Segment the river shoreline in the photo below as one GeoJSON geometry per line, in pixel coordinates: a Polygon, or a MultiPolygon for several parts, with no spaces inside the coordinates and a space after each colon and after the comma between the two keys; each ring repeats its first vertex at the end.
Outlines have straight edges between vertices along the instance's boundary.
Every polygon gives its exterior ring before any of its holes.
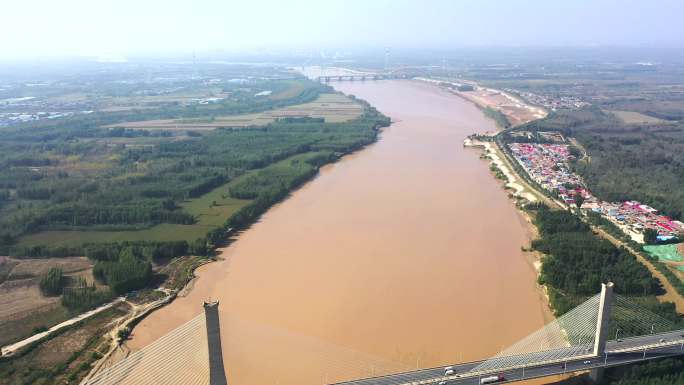
{"type": "MultiPolygon", "coordinates": [[[[522,199],[528,202],[537,202],[536,198],[530,193],[525,193],[525,188],[515,182],[513,175],[517,175],[514,170],[510,170],[496,154],[490,143],[485,142],[479,150],[482,158],[486,159],[490,167],[494,167],[502,172],[505,177],[501,182],[502,189],[507,192],[511,202],[515,205],[521,225],[525,227],[528,231],[527,235],[530,243],[539,236],[538,228],[534,225],[533,220],[529,213],[519,206],[519,201],[522,199]],[[514,190],[513,194],[509,190],[514,190]]],[[[541,273],[541,259],[543,256],[538,252],[534,251],[527,245],[521,245],[521,250],[523,250],[523,255],[530,268],[535,271],[537,278],[541,273]]],[[[545,319],[546,323],[552,322],[555,318],[554,313],[546,287],[543,285],[537,285],[538,293],[540,297],[540,303],[544,310],[545,319]]],[[[480,147],[475,142],[465,146],[475,148],[480,147]]],[[[491,172],[492,176],[496,177],[495,173],[491,172]]]]}
{"type": "MultiPolygon", "coordinates": [[[[178,297],[184,297],[188,295],[192,292],[195,282],[200,278],[194,273],[205,265],[209,267],[217,262],[225,260],[221,256],[226,249],[230,247],[230,241],[227,245],[217,249],[217,257],[203,264],[199,265],[192,270],[192,277],[178,292],[171,300],[167,301],[162,305],[155,308],[157,310],[169,305],[178,297]]],[[[532,241],[538,237],[538,230],[528,212],[516,206],[519,222],[527,228],[529,240],[532,241]]],[[[544,310],[546,323],[550,322],[554,320],[553,310],[545,286],[538,285],[541,304],[544,310]]],[[[532,270],[539,276],[540,272],[541,255],[537,252],[525,250],[524,255],[524,259],[532,270]]],[[[339,157],[336,161],[342,161],[345,157],[353,155],[354,153],[374,144],[374,142],[368,145],[347,153],[339,157]]],[[[293,192],[316,179],[318,173],[309,180],[292,191],[293,192]]],[[[152,312],[148,312],[143,316],[139,316],[135,322],[140,322],[152,312]]],[[[503,181],[501,185],[504,191],[508,191],[507,182],[503,181]]],[[[332,165],[336,162],[334,162],[321,166],[321,169],[332,165]]],[[[235,235],[230,236],[231,239],[240,235],[238,230],[235,235]]],[[[517,201],[511,196],[511,202],[515,204],[517,201]]],[[[490,159],[490,164],[497,164],[495,161],[490,159]]],[[[487,148],[485,148],[482,154],[487,154],[487,148]]],[[[475,103],[465,97],[464,100],[475,103]]],[[[273,206],[280,204],[282,202],[277,202],[273,206]]],[[[526,248],[526,245],[521,245],[521,248],[526,248]]],[[[381,132],[384,128],[377,128],[381,132]]],[[[246,232],[249,228],[242,230],[246,232]]],[[[130,347],[125,347],[130,351],[130,347]]]]}
{"type": "Polygon", "coordinates": [[[244,381],[279,381],[283,383],[321,382],[315,379],[328,376],[331,381],[371,375],[364,366],[377,374],[449,362],[456,356],[466,360],[489,355],[546,323],[546,319],[534,286],[535,273],[527,260],[520,260],[521,246],[529,241],[529,228],[475,155],[454,148],[475,125],[488,132],[491,123],[465,101],[431,87],[404,81],[389,81],[380,87],[370,84],[343,91],[370,101],[381,101],[376,93],[389,96],[377,109],[394,118],[391,130],[384,130],[374,144],[321,168],[313,183],[307,183],[273,208],[226,249],[219,250],[224,259],[199,269],[189,293],[148,317],[135,331],[129,346],[136,350],[200,311],[197,300],[220,299],[222,323],[227,330],[224,357],[234,378],[244,381]],[[467,284],[458,282],[485,275],[512,277],[493,281],[494,285],[482,286],[482,297],[458,295],[467,284]],[[484,327],[501,330],[493,341],[486,341],[467,331],[484,327]],[[492,315],[512,308],[522,311],[523,317],[502,323],[492,315]],[[496,215],[480,217],[476,226],[467,226],[460,218],[476,215],[477,210],[488,210],[496,215]],[[321,360],[325,358],[355,363],[342,372],[321,360]],[[418,97],[417,111],[406,114],[401,103],[412,96],[418,97]],[[440,335],[451,334],[462,342],[455,346],[445,345],[440,335]],[[374,203],[365,210],[356,209],[360,198],[374,203]],[[428,215],[434,225],[426,229],[418,219],[428,215]],[[488,228],[503,236],[489,241],[488,228]],[[405,306],[401,319],[392,315],[405,306]],[[249,370],[258,360],[261,371],[249,370]],[[461,181],[473,178],[475,182],[464,186],[461,181]],[[472,308],[467,314],[457,308],[472,308]],[[305,369],[298,363],[309,362],[305,369]],[[440,313],[440,317],[422,315],[440,313]]]}

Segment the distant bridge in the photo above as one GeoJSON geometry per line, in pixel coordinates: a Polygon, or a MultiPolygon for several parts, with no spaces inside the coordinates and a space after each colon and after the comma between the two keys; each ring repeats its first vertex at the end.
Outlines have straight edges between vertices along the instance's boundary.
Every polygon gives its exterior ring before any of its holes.
{"type": "MultiPolygon", "coordinates": [[[[601,293],[590,298],[577,307],[489,359],[433,368],[342,382],[333,385],[439,385],[507,383],[554,375],[585,371],[590,371],[592,379],[599,380],[604,368],[675,356],[684,355],[684,330],[676,330],[675,324],[634,303],[628,298],[613,294],[613,283],[603,284],[601,293]]],[[[125,359],[85,380],[84,385],[167,385],[176,384],[227,385],[221,350],[217,303],[209,303],[204,305],[206,312],[125,359]]]]}
{"type": "Polygon", "coordinates": [[[335,75],[317,76],[316,81],[328,83],[334,81],[356,81],[377,80],[400,79],[408,79],[419,76],[415,74],[397,73],[387,73],[383,74],[359,74],[339,75],[335,75]]]}
{"type": "Polygon", "coordinates": [[[336,75],[321,75],[316,78],[317,81],[327,83],[337,81],[356,81],[379,80],[402,79],[409,79],[421,76],[426,76],[426,72],[420,68],[410,67],[400,67],[388,71],[373,73],[368,73],[356,72],[343,75],[338,74],[336,75]]]}

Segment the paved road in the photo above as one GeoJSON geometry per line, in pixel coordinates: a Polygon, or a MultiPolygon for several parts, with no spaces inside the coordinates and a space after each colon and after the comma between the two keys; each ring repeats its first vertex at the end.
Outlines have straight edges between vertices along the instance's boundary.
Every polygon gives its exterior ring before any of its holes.
{"type": "MultiPolygon", "coordinates": [[[[525,362],[525,366],[519,366],[505,370],[493,370],[478,373],[473,370],[485,361],[479,361],[452,365],[455,370],[456,374],[448,377],[444,377],[444,367],[432,368],[409,372],[339,383],[336,385],[361,385],[438,384],[442,382],[449,385],[464,384],[480,384],[481,378],[501,374],[505,379],[499,383],[513,382],[527,379],[587,370],[595,368],[616,366],[640,361],[680,355],[684,354],[684,330],[644,336],[615,341],[608,341],[606,348],[607,354],[597,357],[592,357],[585,353],[584,347],[580,348],[575,347],[557,350],[558,356],[562,357],[564,352],[571,351],[575,352],[574,358],[567,360],[563,359],[549,360],[546,352],[517,356],[515,361],[520,363],[525,362]],[[544,363],[539,363],[543,356],[544,363]]],[[[586,346],[590,352],[592,347],[586,346]]]]}

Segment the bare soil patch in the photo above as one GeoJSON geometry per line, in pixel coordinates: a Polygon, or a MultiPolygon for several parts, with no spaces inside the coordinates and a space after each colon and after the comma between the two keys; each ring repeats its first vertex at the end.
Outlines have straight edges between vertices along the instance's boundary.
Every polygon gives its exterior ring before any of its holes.
{"type": "Polygon", "coordinates": [[[13,269],[8,279],[10,280],[27,277],[39,277],[47,273],[50,268],[56,267],[61,269],[66,274],[74,273],[92,268],[92,263],[85,257],[69,257],[67,258],[30,259],[17,259],[13,261],[19,262],[13,269]]]}
{"type": "Polygon", "coordinates": [[[12,280],[4,282],[0,287],[0,321],[22,318],[33,310],[55,303],[59,301],[59,297],[46,297],[42,295],[38,286],[34,279],[23,279],[19,280],[12,280]]]}
{"type": "Polygon", "coordinates": [[[527,104],[519,98],[497,90],[480,87],[476,87],[475,91],[455,92],[459,95],[471,101],[484,108],[489,107],[498,110],[504,114],[512,125],[518,125],[526,123],[530,121],[542,118],[546,116],[546,112],[541,108],[527,104]]]}
{"type": "Polygon", "coordinates": [[[617,116],[624,122],[628,124],[648,124],[665,123],[666,121],[661,119],[646,115],[639,112],[631,111],[613,110],[609,111],[617,116]]]}
{"type": "Polygon", "coordinates": [[[0,362],[0,384],[32,384],[43,385],[52,384],[57,385],[78,384],[89,371],[95,361],[109,346],[111,341],[107,332],[113,322],[126,314],[129,309],[129,305],[122,303],[87,320],[80,326],[68,329],[22,355],[10,360],[0,362]]]}
{"type": "Polygon", "coordinates": [[[70,318],[68,312],[60,303],[60,297],[47,297],[42,294],[39,287],[40,277],[46,273],[50,267],[60,267],[66,275],[73,278],[82,277],[93,283],[92,264],[86,257],[53,258],[47,259],[20,259],[3,257],[0,266],[0,345],[5,345],[22,339],[31,335],[37,328],[46,328],[70,318]]]}

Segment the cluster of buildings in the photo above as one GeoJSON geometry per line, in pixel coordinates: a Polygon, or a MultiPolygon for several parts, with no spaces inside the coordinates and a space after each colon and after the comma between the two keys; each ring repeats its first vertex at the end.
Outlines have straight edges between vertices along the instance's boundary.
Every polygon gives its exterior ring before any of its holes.
{"type": "MultiPolygon", "coordinates": [[[[181,91],[187,88],[182,86],[180,87],[173,87],[161,89],[145,89],[134,91],[132,95],[139,96],[157,96],[166,95],[181,91]]],[[[135,84],[137,83],[132,83],[135,84]]]]}
{"type": "Polygon", "coordinates": [[[517,160],[535,182],[548,191],[556,192],[566,205],[571,206],[576,204],[577,195],[587,200],[592,198],[583,181],[579,176],[571,172],[567,167],[567,163],[572,157],[569,150],[569,146],[562,144],[513,143],[509,147],[517,160]]]}
{"type": "Polygon", "coordinates": [[[42,120],[45,119],[56,119],[75,115],[92,113],[92,105],[78,101],[53,100],[31,96],[19,97],[0,99],[0,127],[4,127],[16,124],[42,120]]]}
{"type": "Polygon", "coordinates": [[[200,98],[192,99],[192,102],[198,104],[203,105],[214,104],[219,102],[225,99],[226,98],[220,97],[206,97],[204,98],[200,98]]]}
{"type": "Polygon", "coordinates": [[[657,230],[659,240],[664,241],[684,235],[684,223],[658,213],[656,209],[636,201],[616,202],[604,202],[593,196],[580,176],[571,172],[568,167],[568,162],[573,158],[567,144],[510,143],[509,147],[518,163],[523,167],[533,180],[543,188],[557,195],[567,207],[576,207],[579,202],[582,209],[597,212],[615,224],[634,240],[640,243],[644,242],[643,232],[647,229],[657,230]]]}
{"type": "Polygon", "coordinates": [[[635,240],[639,242],[643,242],[643,232],[647,229],[651,229],[658,232],[657,238],[661,241],[666,241],[680,236],[684,234],[684,223],[658,213],[656,209],[636,201],[628,201],[620,203],[615,203],[598,201],[581,207],[600,213],[614,223],[635,240]]]}
{"type": "Polygon", "coordinates": [[[94,111],[80,111],[78,112],[4,112],[6,113],[0,112],[0,127],[5,127],[13,124],[29,122],[47,119],[54,119],[72,116],[79,114],[89,114],[94,111]]]}
{"type": "Polygon", "coordinates": [[[533,104],[543,107],[548,110],[553,111],[560,109],[579,109],[590,105],[591,104],[575,96],[555,96],[541,95],[529,92],[523,92],[512,89],[505,89],[505,91],[518,94],[527,101],[533,104]]]}

